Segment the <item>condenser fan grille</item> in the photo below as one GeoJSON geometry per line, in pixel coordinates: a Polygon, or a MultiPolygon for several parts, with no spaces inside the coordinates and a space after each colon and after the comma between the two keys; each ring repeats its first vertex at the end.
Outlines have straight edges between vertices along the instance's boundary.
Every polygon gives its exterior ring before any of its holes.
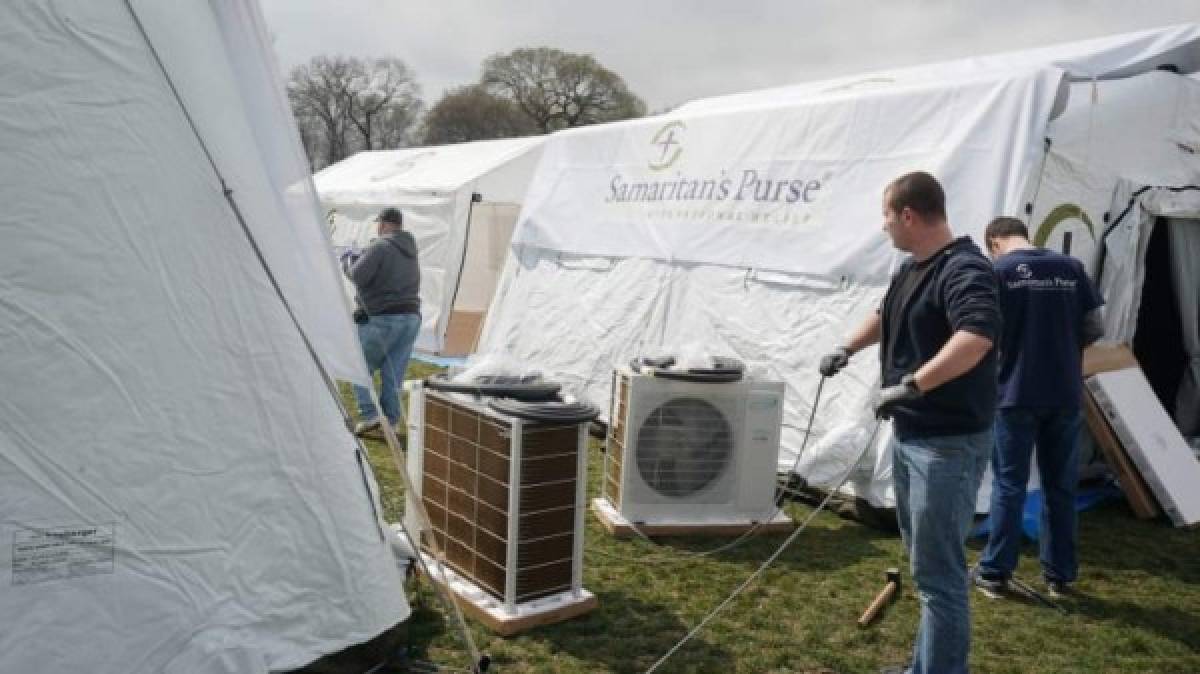
{"type": "Polygon", "coordinates": [[[733,453],[733,431],[729,422],[718,408],[702,399],[686,397],[670,399],[653,410],[642,424],[637,436],[636,462],[639,473],[645,483],[660,494],[675,498],[685,497],[699,492],[715,481],[726,470],[733,453]]]}

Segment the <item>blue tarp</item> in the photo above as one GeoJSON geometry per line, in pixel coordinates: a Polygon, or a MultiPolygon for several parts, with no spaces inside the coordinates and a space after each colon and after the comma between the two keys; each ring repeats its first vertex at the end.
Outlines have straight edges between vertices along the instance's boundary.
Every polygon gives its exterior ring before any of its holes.
{"type": "Polygon", "coordinates": [[[413,359],[441,367],[463,366],[466,362],[466,356],[438,356],[414,351],[412,355],[413,359]]]}
{"type": "MultiPolygon", "coordinates": [[[[1029,491],[1026,495],[1022,520],[1022,530],[1026,539],[1033,542],[1038,541],[1043,502],[1042,493],[1039,489],[1029,491]]],[[[1098,486],[1094,486],[1081,489],[1077,495],[1075,504],[1076,512],[1082,512],[1093,508],[1109,500],[1122,498],[1122,493],[1116,485],[1109,483],[1098,486]]],[[[980,522],[972,532],[972,536],[981,538],[989,535],[991,530],[990,517],[980,522]]]]}

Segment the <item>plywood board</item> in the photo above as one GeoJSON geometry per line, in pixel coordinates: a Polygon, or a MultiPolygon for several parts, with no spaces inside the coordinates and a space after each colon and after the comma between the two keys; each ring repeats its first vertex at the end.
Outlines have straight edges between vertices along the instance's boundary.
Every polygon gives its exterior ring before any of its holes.
{"type": "Polygon", "coordinates": [[[1112,371],[1140,366],[1137,361],[1129,346],[1123,344],[1097,343],[1086,348],[1083,355],[1083,376],[1087,377],[1101,372],[1112,371]]]}
{"type": "Polygon", "coordinates": [[[446,332],[445,345],[438,355],[447,356],[464,356],[473,353],[477,342],[484,315],[484,312],[476,311],[466,311],[457,309],[451,312],[446,332]]]}
{"type": "Polygon", "coordinates": [[[557,623],[588,613],[598,607],[598,600],[594,594],[582,588],[577,592],[568,591],[552,596],[516,604],[512,612],[506,610],[505,606],[471,581],[426,553],[421,554],[429,572],[430,580],[453,593],[463,612],[485,625],[490,631],[505,637],[521,633],[539,626],[557,623]]]}
{"type": "Polygon", "coordinates": [[[1141,370],[1136,367],[1096,374],[1085,381],[1095,397],[1095,401],[1160,504],[1176,526],[1192,526],[1200,523],[1200,463],[1158,400],[1141,370]]]}
{"type": "Polygon", "coordinates": [[[1106,462],[1116,475],[1122,490],[1135,516],[1141,519],[1151,519],[1157,517],[1160,511],[1152,494],[1129,457],[1096,403],[1090,391],[1084,391],[1084,415],[1089,429],[1105,457],[1106,462]]]}
{"type": "Polygon", "coordinates": [[[771,521],[762,523],[747,521],[736,522],[686,523],[633,523],[622,517],[606,498],[594,498],[591,504],[592,510],[607,533],[618,539],[631,538],[636,536],[640,533],[646,536],[736,536],[748,533],[761,535],[790,532],[796,527],[792,518],[780,510],[771,521]]]}

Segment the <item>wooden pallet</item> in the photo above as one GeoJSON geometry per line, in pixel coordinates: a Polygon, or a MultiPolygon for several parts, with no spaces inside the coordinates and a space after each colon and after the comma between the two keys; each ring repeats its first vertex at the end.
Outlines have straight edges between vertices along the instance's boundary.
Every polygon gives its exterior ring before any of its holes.
{"type": "Polygon", "coordinates": [[[619,539],[631,538],[637,536],[639,531],[644,535],[653,537],[694,536],[715,536],[724,537],[741,535],[751,531],[756,535],[787,533],[795,529],[795,522],[784,512],[780,511],[772,521],[761,524],[754,522],[670,523],[632,523],[621,516],[605,498],[593,498],[591,504],[591,508],[597,519],[608,534],[619,539]]]}
{"type": "Polygon", "coordinates": [[[516,635],[540,626],[562,622],[587,613],[599,607],[596,595],[582,588],[578,594],[566,592],[553,596],[517,604],[515,613],[507,612],[502,602],[494,598],[477,585],[446,566],[439,563],[430,555],[423,553],[423,558],[430,572],[430,580],[453,593],[463,613],[477,620],[495,634],[505,637],[516,635]]]}

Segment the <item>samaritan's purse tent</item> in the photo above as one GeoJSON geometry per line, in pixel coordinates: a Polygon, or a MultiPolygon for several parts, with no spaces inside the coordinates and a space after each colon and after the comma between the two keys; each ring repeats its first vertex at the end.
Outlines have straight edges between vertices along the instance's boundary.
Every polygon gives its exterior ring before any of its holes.
{"type": "MultiPolygon", "coordinates": [[[[946,185],[951,226],[982,244],[982,230],[995,215],[1025,215],[1046,161],[1046,139],[1050,120],[1092,95],[1074,81],[1099,86],[1170,64],[1182,74],[1200,70],[1200,27],[1181,26],[1032,50],[697,101],[664,115],[555,133],[548,140],[514,234],[513,249],[485,327],[479,351],[504,351],[544,366],[602,408],[608,400],[612,366],[637,355],[691,342],[760,365],[787,383],[780,470],[791,470],[804,440],[818,384],[817,361],[877,306],[899,256],[881,232],[881,191],[890,179],[911,170],[930,170],[946,185]]],[[[855,356],[847,372],[825,383],[812,435],[798,470],[810,483],[825,484],[844,470],[870,435],[869,395],[878,387],[878,359],[874,350],[855,356]]],[[[878,450],[851,480],[850,489],[877,505],[892,505],[890,457],[878,450]]],[[[1159,212],[1175,215],[1178,192],[1162,191],[1159,212]]]]}
{"type": "Polygon", "coordinates": [[[375,485],[338,408],[332,378],[368,381],[260,10],[252,1],[45,0],[0,3],[0,238],[0,379],[5,385],[0,410],[0,672],[249,673],[287,670],[373,637],[409,616],[401,578],[383,533],[375,485]]]}
{"type": "Polygon", "coordinates": [[[451,145],[362,152],[320,171],[313,177],[337,253],[362,250],[376,235],[374,219],[384,207],[399,207],[404,213],[404,227],[416,237],[421,265],[422,328],[415,347],[421,352],[456,357],[472,351],[509,247],[513,227],[538,160],[544,136],[470,142],[451,145]]]}

